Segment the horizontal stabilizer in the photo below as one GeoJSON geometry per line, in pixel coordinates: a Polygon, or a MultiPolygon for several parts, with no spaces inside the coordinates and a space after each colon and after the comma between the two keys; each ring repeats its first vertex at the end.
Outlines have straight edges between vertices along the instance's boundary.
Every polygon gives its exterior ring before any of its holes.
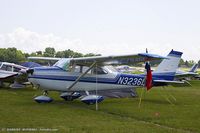
{"type": "Polygon", "coordinates": [[[153,84],[155,84],[155,86],[167,85],[171,85],[175,87],[187,86],[191,86],[191,84],[187,81],[178,81],[172,80],[174,81],[164,80],[155,80],[154,79],[153,84]]]}
{"type": "Polygon", "coordinates": [[[161,83],[166,83],[170,84],[170,83],[183,84],[185,82],[181,81],[176,81],[164,80],[154,80],[154,82],[161,83]]]}

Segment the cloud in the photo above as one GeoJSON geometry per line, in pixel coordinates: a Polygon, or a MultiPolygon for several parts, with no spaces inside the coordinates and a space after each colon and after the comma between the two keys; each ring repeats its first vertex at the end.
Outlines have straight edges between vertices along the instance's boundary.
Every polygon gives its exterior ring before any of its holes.
{"type": "Polygon", "coordinates": [[[41,34],[34,32],[30,31],[20,27],[20,28],[15,29],[12,33],[4,34],[0,34],[0,41],[1,47],[6,48],[11,47],[15,47],[25,52],[31,53],[32,52],[40,50],[45,51],[43,50],[47,47],[53,47],[57,50],[62,50],[71,48],[73,50],[76,45],[80,45],[81,44],[81,40],[79,39],[71,40],[66,38],[62,38],[51,33],[52,34],[41,34]]]}
{"type": "Polygon", "coordinates": [[[121,42],[116,41],[116,43],[112,42],[104,41],[102,37],[102,42],[86,40],[84,41],[78,38],[76,39],[70,39],[66,37],[63,37],[57,36],[51,33],[47,34],[43,34],[35,32],[30,31],[21,27],[17,28],[13,31],[14,32],[4,34],[0,34],[0,44],[1,48],[16,47],[16,48],[29,53],[41,50],[42,51],[44,51],[46,47],[53,47],[58,51],[69,49],[71,49],[78,52],[85,53],[96,53],[106,55],[127,54],[132,54],[140,52],[144,52],[147,47],[150,53],[154,53],[162,55],[167,55],[172,48],[176,50],[184,51],[183,58],[189,60],[193,60],[198,61],[199,59],[199,52],[200,46],[196,44],[193,45],[197,47],[192,47],[188,45],[189,41],[182,45],[175,45],[175,43],[171,42],[167,42],[157,41],[159,42],[151,41],[143,41],[143,39],[140,39],[133,42],[128,42],[127,44],[125,39],[124,42],[120,43],[121,42]]]}

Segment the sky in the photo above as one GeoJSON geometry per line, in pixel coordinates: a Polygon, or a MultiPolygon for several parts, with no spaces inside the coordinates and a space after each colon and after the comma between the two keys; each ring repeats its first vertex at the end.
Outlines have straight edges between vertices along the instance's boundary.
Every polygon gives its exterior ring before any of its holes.
{"type": "Polygon", "coordinates": [[[167,55],[171,49],[182,51],[184,60],[200,60],[200,1],[198,0],[0,0],[0,48],[16,47],[16,48],[29,53],[41,50],[43,51],[47,47],[54,47],[57,51],[71,49],[78,52],[87,53],[93,53],[105,55],[130,54],[145,52],[146,47],[150,53],[163,55],[167,55]]]}

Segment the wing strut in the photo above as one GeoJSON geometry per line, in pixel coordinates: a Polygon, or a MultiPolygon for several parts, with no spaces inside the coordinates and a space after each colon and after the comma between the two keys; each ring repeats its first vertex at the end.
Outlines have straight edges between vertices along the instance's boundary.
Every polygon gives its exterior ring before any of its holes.
{"type": "Polygon", "coordinates": [[[95,64],[96,66],[96,60],[88,69],[77,78],[73,84],[68,87],[68,91],[69,90],[73,89],[71,88],[75,86],[73,85],[76,85],[82,77],[86,75],[94,66],[95,64]]]}

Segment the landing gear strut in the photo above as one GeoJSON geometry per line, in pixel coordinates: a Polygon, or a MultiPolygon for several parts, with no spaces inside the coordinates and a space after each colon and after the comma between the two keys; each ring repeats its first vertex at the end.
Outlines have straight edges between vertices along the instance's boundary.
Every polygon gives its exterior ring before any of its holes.
{"type": "Polygon", "coordinates": [[[47,96],[48,95],[48,91],[45,90],[43,93],[44,96],[47,96]]]}

